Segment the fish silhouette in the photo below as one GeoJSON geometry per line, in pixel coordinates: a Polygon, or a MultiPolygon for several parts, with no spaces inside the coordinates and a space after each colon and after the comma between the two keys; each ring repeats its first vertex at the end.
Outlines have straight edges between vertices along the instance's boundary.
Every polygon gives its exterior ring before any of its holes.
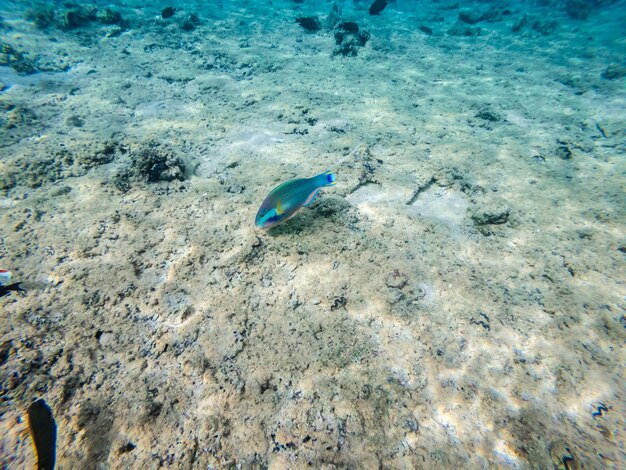
{"type": "Polygon", "coordinates": [[[322,27],[320,22],[317,17],[296,17],[296,22],[305,29],[310,32],[319,31],[322,27]]]}
{"type": "Polygon", "coordinates": [[[369,9],[369,14],[372,15],[379,15],[384,9],[387,6],[388,2],[387,0],[375,0],[372,4],[369,9]]]}

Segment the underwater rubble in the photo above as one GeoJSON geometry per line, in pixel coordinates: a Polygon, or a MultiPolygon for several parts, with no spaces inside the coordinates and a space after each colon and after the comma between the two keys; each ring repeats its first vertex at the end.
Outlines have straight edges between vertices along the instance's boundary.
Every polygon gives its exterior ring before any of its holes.
{"type": "Polygon", "coordinates": [[[456,468],[613,468],[625,459],[619,409],[625,401],[623,344],[626,330],[622,268],[625,254],[623,183],[626,125],[624,110],[623,3],[608,0],[442,1],[267,2],[226,0],[221,2],[11,3],[0,26],[0,417],[0,468],[36,467],[24,433],[28,411],[37,403],[57,425],[58,466],[70,468],[456,468]],[[267,230],[255,228],[255,215],[267,192],[288,180],[327,172],[336,173],[336,186],[325,188],[294,217],[267,230]]]}
{"type": "Polygon", "coordinates": [[[337,46],[333,51],[333,55],[340,55],[346,57],[353,57],[357,55],[359,48],[364,47],[370,38],[370,33],[365,30],[360,30],[357,24],[353,22],[343,22],[338,25],[337,30],[334,34],[335,41],[337,46]]]}

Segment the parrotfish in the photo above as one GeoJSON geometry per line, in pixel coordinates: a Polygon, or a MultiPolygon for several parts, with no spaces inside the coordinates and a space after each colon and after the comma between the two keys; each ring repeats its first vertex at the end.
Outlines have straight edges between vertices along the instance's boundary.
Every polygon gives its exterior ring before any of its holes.
{"type": "Polygon", "coordinates": [[[314,201],[321,187],[335,185],[335,174],[332,172],[326,172],[310,178],[299,178],[286,181],[282,183],[274,189],[267,195],[257,213],[255,220],[256,226],[263,228],[268,228],[288,220],[296,214],[298,210],[305,206],[309,206],[314,201]]]}

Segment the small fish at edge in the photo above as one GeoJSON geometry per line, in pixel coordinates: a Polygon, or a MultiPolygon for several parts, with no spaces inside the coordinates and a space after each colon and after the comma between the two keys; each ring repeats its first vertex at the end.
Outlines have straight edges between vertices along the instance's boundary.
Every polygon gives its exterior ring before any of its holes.
{"type": "Polygon", "coordinates": [[[31,437],[37,458],[37,470],[53,470],[56,462],[56,452],[57,426],[52,411],[47,403],[43,399],[39,399],[30,404],[27,410],[28,424],[31,437]]]}

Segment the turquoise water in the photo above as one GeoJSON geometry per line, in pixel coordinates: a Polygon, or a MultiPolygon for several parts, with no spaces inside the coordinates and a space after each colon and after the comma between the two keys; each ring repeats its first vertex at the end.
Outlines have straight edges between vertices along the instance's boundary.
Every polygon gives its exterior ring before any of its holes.
{"type": "Polygon", "coordinates": [[[626,143],[626,1],[459,1],[223,1],[209,2],[98,2],[88,3],[0,1],[0,271],[0,321],[0,461],[2,468],[33,468],[36,461],[26,412],[35,400],[44,399],[57,423],[56,462],[58,468],[624,468],[625,213],[624,184],[626,143]],[[336,173],[336,186],[322,188],[312,205],[268,231],[254,226],[255,216],[266,195],[283,181],[327,172],[336,173]]]}

